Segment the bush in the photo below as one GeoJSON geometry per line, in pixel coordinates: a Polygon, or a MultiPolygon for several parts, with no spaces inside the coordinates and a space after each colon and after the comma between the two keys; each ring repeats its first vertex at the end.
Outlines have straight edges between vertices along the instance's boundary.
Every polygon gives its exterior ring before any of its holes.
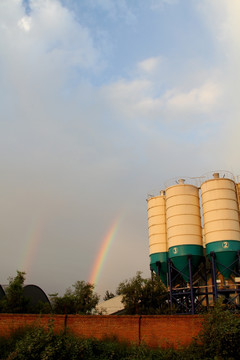
{"type": "Polygon", "coordinates": [[[10,337],[0,336],[0,358],[3,359],[7,358],[8,354],[15,350],[16,343],[23,338],[30,329],[32,329],[32,327],[29,327],[27,326],[23,328],[21,327],[11,332],[10,337]]]}
{"type": "Polygon", "coordinates": [[[221,301],[218,301],[211,312],[205,315],[202,329],[197,339],[197,343],[202,345],[201,348],[203,352],[204,358],[217,359],[239,359],[239,351],[238,351],[240,340],[240,318],[226,308],[224,306],[221,301]]]}
{"type": "Polygon", "coordinates": [[[60,333],[54,335],[52,323],[46,331],[40,327],[30,327],[19,330],[11,335],[9,339],[4,338],[0,338],[0,358],[10,360],[59,360],[75,360],[84,359],[88,360],[101,359],[124,359],[128,360],[133,359],[139,360],[152,359],[161,359],[172,360],[177,359],[181,360],[189,359],[186,355],[185,351],[178,351],[173,349],[161,350],[163,349],[153,350],[144,345],[139,346],[135,345],[130,345],[124,342],[120,342],[115,338],[107,338],[102,340],[92,339],[81,339],[69,334],[60,333]]]}

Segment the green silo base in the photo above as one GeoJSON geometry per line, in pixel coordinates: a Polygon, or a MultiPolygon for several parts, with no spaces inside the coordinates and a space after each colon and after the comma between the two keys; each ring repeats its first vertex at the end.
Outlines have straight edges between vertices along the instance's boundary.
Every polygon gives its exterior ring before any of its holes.
{"type": "Polygon", "coordinates": [[[201,262],[203,258],[203,247],[199,245],[178,245],[180,246],[176,246],[169,248],[169,258],[171,259],[174,266],[181,274],[183,278],[186,282],[189,282],[190,278],[189,271],[188,256],[190,255],[192,256],[191,261],[192,259],[192,274],[193,276],[196,271],[198,266],[201,262]]]}
{"type": "Polygon", "coordinates": [[[234,269],[236,264],[233,264],[237,258],[237,253],[240,249],[240,241],[232,240],[226,240],[222,241],[219,241],[210,243],[206,245],[206,253],[211,262],[211,257],[209,253],[214,252],[216,256],[216,267],[223,276],[225,279],[229,279],[234,269]],[[227,269],[225,268],[228,267],[227,269]]]}
{"type": "Polygon", "coordinates": [[[155,253],[150,255],[150,268],[157,274],[158,269],[157,268],[157,262],[160,262],[161,266],[160,267],[160,275],[159,273],[160,278],[164,284],[166,286],[167,286],[167,282],[168,260],[168,253],[166,252],[158,252],[160,253],[155,253]]]}

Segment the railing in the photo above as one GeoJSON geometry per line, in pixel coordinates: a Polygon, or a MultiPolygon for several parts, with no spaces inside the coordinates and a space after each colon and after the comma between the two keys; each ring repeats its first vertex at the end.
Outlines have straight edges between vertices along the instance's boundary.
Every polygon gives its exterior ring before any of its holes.
{"type": "MultiPolygon", "coordinates": [[[[170,187],[178,184],[182,181],[186,184],[193,185],[199,188],[200,188],[201,184],[206,181],[214,178],[212,174],[219,174],[219,178],[224,178],[233,180],[236,183],[240,183],[240,175],[236,176],[234,176],[231,172],[224,170],[216,170],[214,171],[208,172],[199,177],[195,177],[181,176],[177,177],[167,180],[164,184],[164,190],[170,187]]],[[[153,197],[159,196],[161,192],[159,189],[152,189],[147,195],[147,200],[153,197]]]]}

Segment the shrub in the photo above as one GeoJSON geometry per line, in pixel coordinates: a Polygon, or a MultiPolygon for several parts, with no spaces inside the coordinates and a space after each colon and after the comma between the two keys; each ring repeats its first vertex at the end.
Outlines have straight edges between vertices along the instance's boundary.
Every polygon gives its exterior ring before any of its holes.
{"type": "Polygon", "coordinates": [[[239,359],[239,351],[238,351],[240,340],[240,318],[226,308],[224,306],[221,301],[218,301],[211,312],[205,315],[202,329],[198,337],[197,342],[198,344],[202,344],[202,349],[204,358],[217,359],[239,359]]]}
{"type": "Polygon", "coordinates": [[[29,325],[25,327],[21,327],[12,331],[9,337],[1,336],[0,337],[0,358],[3,359],[7,358],[8,354],[14,351],[15,347],[17,342],[23,338],[30,329],[29,325]]]}

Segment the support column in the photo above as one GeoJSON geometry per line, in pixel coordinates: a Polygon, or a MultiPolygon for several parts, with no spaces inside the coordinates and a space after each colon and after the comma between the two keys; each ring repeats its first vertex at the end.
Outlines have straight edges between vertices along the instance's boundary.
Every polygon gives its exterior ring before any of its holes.
{"type": "Polygon", "coordinates": [[[194,298],[193,286],[192,269],[192,255],[188,255],[189,274],[190,282],[189,280],[190,286],[191,302],[191,313],[193,314],[195,313],[194,298]]]}
{"type": "Polygon", "coordinates": [[[172,260],[168,259],[168,272],[169,282],[170,298],[170,308],[172,309],[173,302],[172,301],[172,282],[171,269],[172,271],[171,266],[171,261],[172,260]]]}
{"type": "Polygon", "coordinates": [[[157,269],[157,276],[160,276],[160,272],[161,264],[158,260],[156,263],[157,269]]]}
{"type": "Polygon", "coordinates": [[[214,252],[210,252],[212,268],[212,284],[213,288],[214,300],[216,303],[218,296],[217,288],[216,275],[216,271],[215,260],[216,256],[214,252]]]}
{"type": "MultiPolygon", "coordinates": [[[[238,259],[237,266],[237,272],[240,273],[240,250],[238,250],[237,255],[238,259]]],[[[238,296],[238,301],[240,305],[240,293],[238,296]]],[[[239,288],[237,284],[237,294],[239,292],[239,288]]]]}
{"type": "Polygon", "coordinates": [[[153,280],[153,269],[151,268],[151,264],[150,266],[151,276],[151,280],[153,280]]]}
{"type": "Polygon", "coordinates": [[[205,286],[206,301],[206,305],[208,309],[209,306],[208,291],[208,286],[207,271],[206,263],[206,259],[204,256],[204,270],[205,282],[206,288],[205,286]]]}

